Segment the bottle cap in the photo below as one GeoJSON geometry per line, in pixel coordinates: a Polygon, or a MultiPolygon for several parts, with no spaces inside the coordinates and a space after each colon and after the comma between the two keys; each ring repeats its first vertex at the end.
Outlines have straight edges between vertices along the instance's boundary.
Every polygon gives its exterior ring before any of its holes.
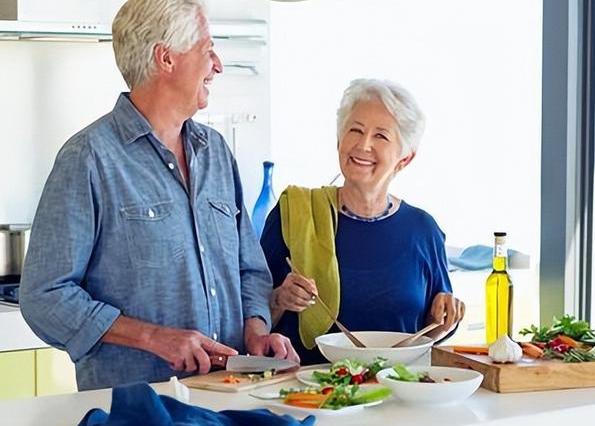
{"type": "Polygon", "coordinates": [[[508,234],[505,232],[494,232],[494,236],[497,237],[504,237],[508,234]]]}

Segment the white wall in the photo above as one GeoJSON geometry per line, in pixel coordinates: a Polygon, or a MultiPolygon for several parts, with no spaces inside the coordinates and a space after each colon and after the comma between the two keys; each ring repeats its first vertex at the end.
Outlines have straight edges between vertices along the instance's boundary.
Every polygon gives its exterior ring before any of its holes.
{"type": "Polygon", "coordinates": [[[393,189],[398,196],[431,212],[445,231],[451,245],[462,246],[481,242],[491,246],[493,230],[508,230],[512,246],[537,256],[539,248],[541,85],[541,2],[537,0],[417,0],[323,0],[295,3],[271,3],[272,153],[277,166],[276,177],[277,192],[290,183],[312,186],[325,185],[338,170],[336,155],[335,114],[342,92],[350,80],[361,76],[387,78],[400,82],[414,94],[427,116],[427,127],[417,158],[394,182],[393,189]]]}
{"type": "MultiPolygon", "coordinates": [[[[71,135],[111,110],[120,91],[127,90],[113,59],[111,43],[0,41],[0,223],[22,223],[32,221],[41,191],[58,150],[71,135]]],[[[209,109],[201,112],[216,114],[249,113],[256,115],[256,122],[238,126],[238,160],[245,187],[246,203],[250,209],[259,191],[262,180],[261,161],[269,157],[270,124],[269,120],[268,47],[262,49],[261,76],[251,77],[224,74],[216,78],[212,88],[209,109]]],[[[218,0],[210,2],[210,19],[240,18],[268,19],[269,4],[261,0],[218,0]]],[[[220,45],[223,60],[234,49],[220,45]]]]}

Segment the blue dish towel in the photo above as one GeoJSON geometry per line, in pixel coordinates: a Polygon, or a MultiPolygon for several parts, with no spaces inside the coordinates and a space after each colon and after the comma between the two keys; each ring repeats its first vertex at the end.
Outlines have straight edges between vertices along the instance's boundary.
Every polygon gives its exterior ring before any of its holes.
{"type": "MultiPolygon", "coordinates": [[[[492,268],[493,254],[493,248],[485,245],[473,245],[465,249],[454,255],[448,255],[448,267],[449,271],[462,270],[474,271],[492,268]]],[[[508,249],[508,261],[510,269],[527,269],[529,260],[528,256],[515,250],[508,249]]]]}
{"type": "Polygon", "coordinates": [[[312,426],[315,422],[315,416],[309,416],[300,421],[288,415],[279,416],[265,409],[251,410],[229,410],[217,412],[196,406],[187,405],[167,396],[159,395],[146,383],[139,383],[114,388],[112,394],[111,412],[108,414],[103,410],[96,408],[89,411],[80,422],[78,426],[195,426],[238,426],[242,425],[257,426],[312,426]]]}

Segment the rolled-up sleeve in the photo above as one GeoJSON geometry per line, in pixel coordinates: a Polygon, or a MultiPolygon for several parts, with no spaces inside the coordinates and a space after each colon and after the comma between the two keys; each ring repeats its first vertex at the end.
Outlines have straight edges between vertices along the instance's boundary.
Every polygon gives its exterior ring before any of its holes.
{"type": "Polygon", "coordinates": [[[34,221],[20,288],[20,303],[23,316],[34,332],[47,343],[67,351],[74,362],[78,361],[92,350],[120,314],[119,310],[113,306],[93,299],[85,289],[85,275],[89,261],[92,257],[96,239],[100,233],[101,195],[97,187],[98,178],[93,154],[84,140],[72,140],[65,145],[58,155],[43,191],[34,221]]]}
{"type": "Polygon", "coordinates": [[[234,177],[236,192],[236,205],[240,212],[237,216],[239,237],[239,257],[241,288],[242,306],[244,318],[261,317],[270,328],[271,318],[269,301],[272,290],[272,279],[261,247],[255,234],[243,201],[242,189],[237,166],[234,161],[234,177]]]}

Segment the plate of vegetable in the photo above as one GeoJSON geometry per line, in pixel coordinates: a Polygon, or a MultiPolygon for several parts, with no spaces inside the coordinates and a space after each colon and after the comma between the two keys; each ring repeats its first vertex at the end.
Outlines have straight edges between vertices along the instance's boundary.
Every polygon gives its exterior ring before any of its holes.
{"type": "MultiPolygon", "coordinates": [[[[520,331],[520,335],[531,336],[531,344],[537,347],[541,352],[533,347],[534,354],[532,357],[548,359],[558,359],[564,362],[591,362],[595,361],[595,332],[586,321],[576,320],[573,316],[565,315],[559,319],[554,317],[552,325],[539,327],[533,325],[520,331]]],[[[525,350],[526,344],[521,344],[525,350]]]]}
{"type": "Polygon", "coordinates": [[[300,370],[296,375],[297,380],[308,386],[334,386],[355,384],[360,385],[377,384],[376,374],[380,371],[388,366],[387,360],[378,356],[372,363],[367,363],[349,359],[338,361],[326,368],[316,367],[312,369],[300,370]]]}
{"type": "Polygon", "coordinates": [[[402,364],[397,364],[393,367],[382,370],[377,374],[378,382],[392,389],[395,397],[407,403],[420,404],[444,404],[457,402],[465,399],[474,393],[480,385],[484,376],[478,372],[466,369],[445,367],[406,367],[402,364]]]}
{"type": "Polygon", "coordinates": [[[392,391],[386,387],[379,387],[372,389],[365,390],[357,385],[340,385],[335,387],[332,386],[282,389],[279,392],[277,401],[268,401],[270,406],[301,414],[330,415],[340,415],[352,413],[363,409],[369,407],[380,404],[392,395],[392,391]]]}

